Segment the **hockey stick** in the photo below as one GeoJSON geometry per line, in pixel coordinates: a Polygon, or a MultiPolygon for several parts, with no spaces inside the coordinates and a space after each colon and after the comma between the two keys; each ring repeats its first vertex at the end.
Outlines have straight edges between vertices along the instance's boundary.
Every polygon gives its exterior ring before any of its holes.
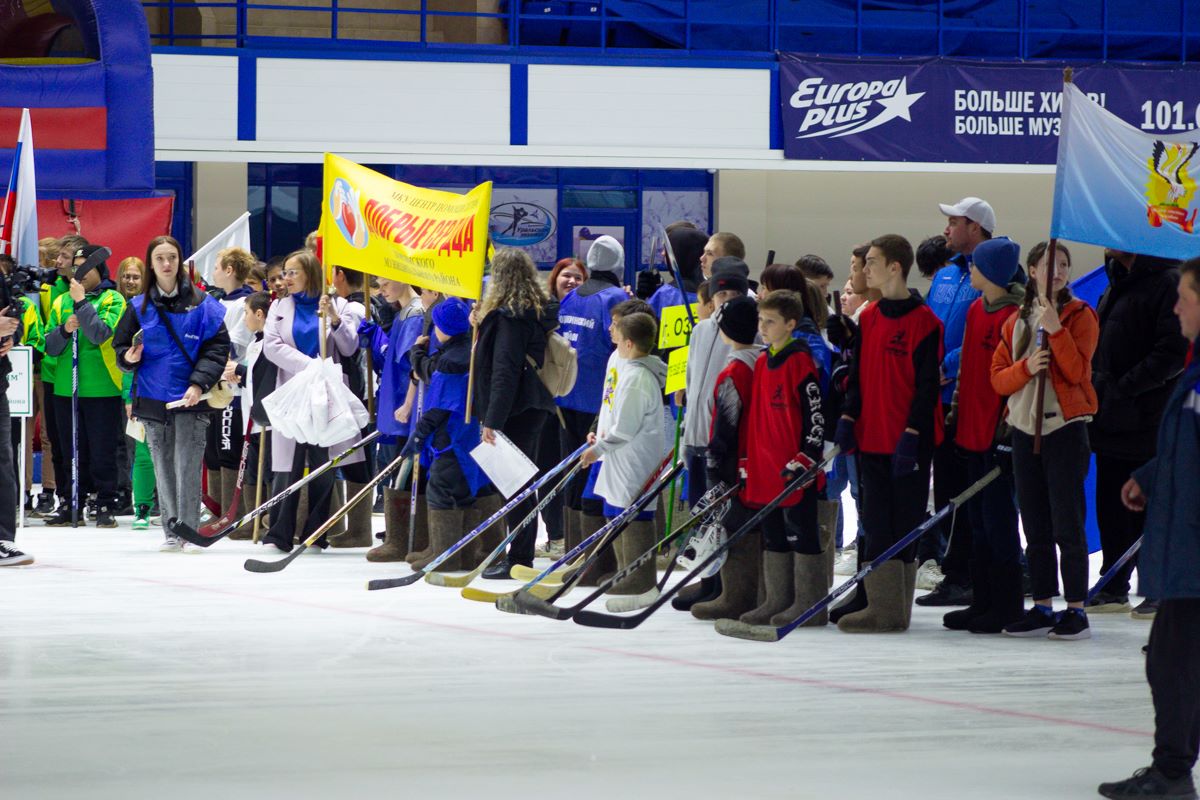
{"type": "Polygon", "coordinates": [[[577,474],[582,464],[577,460],[566,476],[545,495],[519,525],[513,527],[496,547],[472,571],[460,576],[451,576],[443,573],[429,572],[425,575],[425,581],[433,585],[454,588],[462,588],[467,586],[473,581],[497,558],[504,553],[508,545],[525,526],[533,521],[544,508],[577,474]]]}
{"type": "Polygon", "coordinates": [[[738,530],[729,535],[726,541],[669,590],[663,593],[651,604],[635,615],[619,616],[584,610],[579,611],[572,618],[574,622],[585,626],[624,629],[636,628],[670,599],[681,589],[705,571],[708,566],[742,537],[759,526],[762,521],[788,497],[815,479],[826,466],[841,450],[835,446],[825,453],[821,460],[788,483],[780,494],[750,517],[738,530]]]}
{"type": "Polygon", "coordinates": [[[335,468],[355,452],[382,435],[381,431],[377,430],[353,445],[346,450],[310,472],[299,480],[281,491],[239,519],[228,524],[212,536],[207,537],[177,519],[166,521],[167,528],[172,534],[200,547],[207,547],[227,536],[242,525],[252,521],[256,515],[260,515],[283,502],[288,497],[298,491],[325,472],[335,468]]]}
{"type": "MultiPolygon", "coordinates": [[[[512,578],[526,582],[535,581],[543,585],[552,584],[560,584],[571,574],[590,562],[591,553],[588,553],[586,547],[577,546],[565,554],[556,565],[576,554],[574,561],[554,570],[550,573],[521,565],[514,565],[510,571],[512,578]]],[[[672,464],[674,451],[673,449],[641,488],[638,497],[640,497],[651,490],[658,475],[672,464]]],[[[493,602],[501,596],[513,596],[515,592],[497,593],[485,592],[476,597],[467,598],[487,602],[493,602]]],[[[602,533],[607,531],[609,523],[605,523],[602,533]]]]}
{"type": "MultiPolygon", "coordinates": [[[[497,604],[501,610],[512,610],[518,613],[530,613],[558,620],[568,619],[598,598],[616,584],[624,580],[645,563],[655,559],[659,549],[686,534],[700,521],[716,511],[722,503],[732,498],[741,489],[740,485],[734,485],[713,499],[711,503],[698,510],[678,527],[625,567],[601,583],[596,590],[574,606],[565,608],[519,591],[513,598],[513,609],[497,604]]],[[[666,575],[651,592],[660,592],[672,572],[668,569],[666,575]]],[[[672,568],[676,562],[672,559],[672,568]]]]}
{"type": "Polygon", "coordinates": [[[463,598],[484,602],[492,602],[501,610],[516,612],[512,598],[519,592],[526,591],[553,602],[569,591],[595,563],[601,553],[609,549],[626,526],[655,499],[681,471],[683,463],[673,462],[673,453],[661,465],[649,489],[644,491],[632,504],[583,541],[520,588],[509,592],[497,593],[468,588],[463,591],[463,598]],[[544,579],[570,560],[587,551],[594,542],[595,547],[580,566],[566,577],[560,586],[538,586],[544,579]]]}
{"type": "MultiPolygon", "coordinates": [[[[587,547],[614,529],[615,519],[609,521],[593,534],[564,554],[548,568],[541,571],[523,566],[520,570],[514,567],[510,573],[514,578],[525,581],[525,585],[515,590],[504,592],[496,592],[471,588],[464,589],[462,595],[465,599],[496,604],[503,598],[508,603],[517,592],[527,589],[540,598],[559,597],[553,593],[562,588],[562,583],[572,574],[581,574],[593,564],[592,557],[601,551],[608,542],[604,542],[589,553],[587,547]]],[[[656,485],[656,479],[672,461],[673,451],[661,463],[642,488],[639,499],[656,485]]],[[[514,611],[513,607],[501,610],[514,611]]]]}
{"type": "Polygon", "coordinates": [[[1002,473],[998,465],[957,496],[953,498],[930,518],[923,522],[869,563],[864,564],[854,576],[837,587],[794,620],[782,626],[752,625],[736,622],[721,628],[722,634],[749,640],[773,642],[778,641],[830,606],[839,598],[854,588],[869,574],[902,551],[961,507],[1002,473]]]}
{"type": "MultiPolygon", "coordinates": [[[[265,452],[265,441],[266,427],[260,430],[259,441],[258,464],[256,474],[256,486],[255,511],[262,506],[262,492],[264,480],[265,452]]],[[[262,515],[258,512],[254,518],[252,533],[252,540],[256,545],[260,540],[260,535],[262,515]]]]}
{"type": "Polygon", "coordinates": [[[71,435],[72,439],[71,492],[71,528],[77,528],[79,523],[80,508],[79,499],[79,443],[78,436],[79,360],[78,331],[71,333],[72,358],[71,435]]]}
{"type": "Polygon", "coordinates": [[[200,526],[199,531],[201,536],[212,537],[215,533],[235,519],[239,506],[252,435],[251,430],[253,423],[252,418],[248,424],[245,433],[234,494],[231,499],[229,509],[219,518],[200,526]]]}
{"type": "Polygon", "coordinates": [[[202,465],[202,473],[201,477],[202,487],[201,499],[203,504],[210,514],[215,517],[219,517],[221,513],[221,507],[219,501],[209,494],[210,490],[208,476],[209,470],[202,465]]]}
{"type": "Polygon", "coordinates": [[[1099,578],[1097,582],[1088,593],[1085,603],[1090,602],[1131,559],[1137,554],[1142,544],[1143,538],[1140,536],[1121,557],[1104,573],[1099,578]]]}
{"type": "Polygon", "coordinates": [[[376,579],[368,582],[367,589],[373,591],[411,585],[434,571],[437,567],[455,554],[463,547],[498,521],[564,470],[567,466],[580,457],[589,445],[584,444],[565,459],[511,498],[507,503],[461,539],[423,568],[403,577],[388,579],[376,579]]]}
{"type": "MultiPolygon", "coordinates": [[[[413,459],[411,468],[408,536],[408,552],[414,552],[418,497],[418,487],[420,475],[420,452],[413,459]]],[[[423,413],[425,387],[423,383],[418,386],[418,391],[416,403],[416,418],[412,420],[410,427],[410,436],[415,433],[416,423],[421,417],[423,413]]]]}
{"type": "Polygon", "coordinates": [[[400,455],[381,471],[377,474],[340,508],[335,512],[303,542],[282,559],[270,562],[252,558],[246,560],[243,567],[248,571],[258,573],[275,573],[284,569],[330,530],[358,503],[365,498],[369,498],[375,486],[381,482],[391,473],[399,467],[408,456],[400,455]]]}

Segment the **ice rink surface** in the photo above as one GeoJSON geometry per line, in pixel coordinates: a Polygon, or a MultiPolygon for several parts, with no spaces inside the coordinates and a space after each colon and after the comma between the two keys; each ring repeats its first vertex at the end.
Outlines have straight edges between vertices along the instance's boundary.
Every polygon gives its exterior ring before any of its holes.
{"type": "Polygon", "coordinates": [[[1099,781],[1120,779],[1150,762],[1152,715],[1141,652],[1151,624],[1120,615],[1093,615],[1091,641],[1062,642],[952,633],[940,627],[941,610],[916,607],[910,632],[857,637],[829,629],[800,629],[777,644],[722,638],[707,624],[666,607],[634,631],[601,630],[535,617],[510,615],[427,584],[367,593],[367,579],[403,575],[407,565],[367,564],[360,549],[303,555],[280,574],[246,573],[241,564],[261,548],[230,540],[185,554],[159,554],[160,531],[132,532],[125,519],[117,530],[27,528],[17,543],[38,558],[35,566],[0,570],[0,738],[0,799],[380,798],[790,798],[1051,799],[1092,798],[1099,781]]]}

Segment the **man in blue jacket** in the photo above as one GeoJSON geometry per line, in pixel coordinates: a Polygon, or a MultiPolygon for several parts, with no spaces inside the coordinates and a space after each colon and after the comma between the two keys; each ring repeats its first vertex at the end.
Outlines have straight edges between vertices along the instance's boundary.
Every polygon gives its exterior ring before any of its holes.
{"type": "MultiPolygon", "coordinates": [[[[948,414],[955,390],[968,309],[981,293],[970,284],[970,271],[975,247],[992,237],[996,224],[994,211],[988,203],[976,197],[967,197],[954,204],[939,204],[940,211],[948,218],[944,234],[948,249],[955,254],[948,263],[934,274],[925,302],[943,324],[944,355],[941,372],[943,415],[948,414]]],[[[935,591],[918,599],[917,604],[927,606],[969,605],[972,599],[969,566],[972,534],[967,514],[958,514],[955,519],[945,554],[923,551],[918,552],[918,564],[940,554],[945,578],[935,591]]],[[[945,440],[935,453],[933,468],[935,503],[939,508],[966,488],[966,464],[956,451],[953,432],[948,430],[945,440]]],[[[924,539],[924,547],[940,551],[941,535],[924,539]]]]}
{"type": "MultiPolygon", "coordinates": [[[[1194,359],[1175,387],[1160,422],[1156,457],[1134,472],[1121,491],[1121,499],[1131,511],[1147,512],[1138,566],[1144,594],[1160,600],[1147,651],[1146,670],[1155,712],[1155,741],[1151,767],[1140,769],[1125,781],[1101,784],[1098,792],[1106,798],[1197,800],[1192,774],[1200,748],[1200,497],[1196,492],[1196,476],[1200,471],[1200,362],[1194,359]]],[[[1175,311],[1183,333],[1194,345],[1200,330],[1200,258],[1182,264],[1175,311]]]]}

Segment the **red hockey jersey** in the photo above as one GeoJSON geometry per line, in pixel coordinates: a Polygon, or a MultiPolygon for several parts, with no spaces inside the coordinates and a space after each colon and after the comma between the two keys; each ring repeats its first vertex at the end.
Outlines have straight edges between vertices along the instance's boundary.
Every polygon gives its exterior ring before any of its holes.
{"type": "Polygon", "coordinates": [[[979,298],[969,307],[962,349],[956,396],[956,420],[955,443],[969,452],[985,452],[992,448],[996,430],[1003,415],[1005,400],[993,389],[991,381],[991,367],[993,356],[1002,336],[1001,330],[1005,322],[1020,309],[1016,304],[1006,305],[990,313],[986,310],[984,298],[979,298]]]}

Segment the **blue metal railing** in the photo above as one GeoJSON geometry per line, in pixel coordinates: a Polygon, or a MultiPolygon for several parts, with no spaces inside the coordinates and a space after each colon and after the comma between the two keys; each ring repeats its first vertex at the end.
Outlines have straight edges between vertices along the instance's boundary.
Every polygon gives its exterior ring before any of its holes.
{"type": "Polygon", "coordinates": [[[671,56],[704,55],[759,60],[781,50],[838,55],[919,55],[976,58],[1091,58],[1107,60],[1200,61],[1200,19],[1187,9],[1194,0],[1161,0],[1131,27],[1130,0],[862,0],[454,0],[391,0],[402,8],[368,8],[365,0],[142,0],[150,23],[152,44],[159,47],[272,47],[327,49],[344,45],[389,49],[440,48],[561,52],[579,47],[593,53],[671,56]]]}

